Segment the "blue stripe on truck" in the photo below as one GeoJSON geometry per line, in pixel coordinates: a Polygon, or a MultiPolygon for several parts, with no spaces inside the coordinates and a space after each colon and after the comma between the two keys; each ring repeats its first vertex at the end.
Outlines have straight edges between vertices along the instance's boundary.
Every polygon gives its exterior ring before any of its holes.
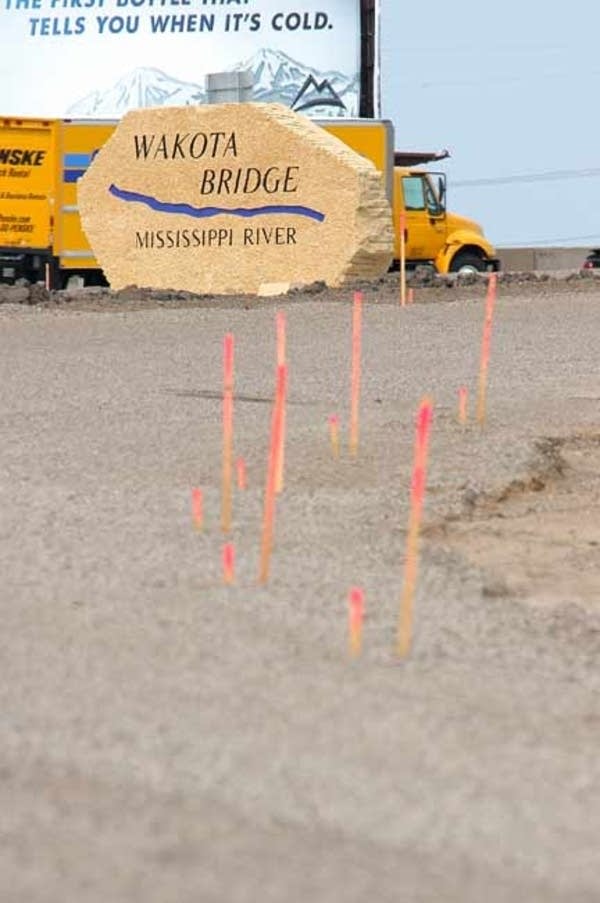
{"type": "Polygon", "coordinates": [[[66,183],[74,183],[78,181],[85,173],[87,169],[73,169],[69,170],[63,170],[63,181],[66,183]]]}
{"type": "Polygon", "coordinates": [[[63,181],[66,183],[75,183],[82,177],[91,163],[98,151],[97,149],[89,153],[65,153],[63,156],[63,181]]]}
{"type": "Polygon", "coordinates": [[[89,153],[65,153],[63,159],[63,164],[65,168],[87,168],[91,162],[93,154],[89,153]]]}

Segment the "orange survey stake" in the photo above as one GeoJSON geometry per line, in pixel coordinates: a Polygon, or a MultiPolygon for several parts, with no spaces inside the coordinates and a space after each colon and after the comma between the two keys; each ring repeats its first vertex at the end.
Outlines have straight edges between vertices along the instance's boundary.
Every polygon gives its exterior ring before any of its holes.
{"type": "Polygon", "coordinates": [[[238,489],[244,491],[247,487],[247,474],[245,460],[243,457],[239,457],[236,461],[236,465],[237,483],[238,489]]]}
{"type": "Polygon", "coordinates": [[[358,657],[362,650],[362,632],[364,616],[364,591],[359,587],[354,587],[350,590],[348,603],[349,607],[349,652],[352,657],[358,657]]]}
{"type": "Polygon", "coordinates": [[[483,426],[486,416],[487,375],[490,353],[493,318],[497,289],[497,273],[490,273],[489,278],[486,299],[486,307],[482,340],[479,379],[477,409],[477,420],[483,426]]]}
{"type": "Polygon", "coordinates": [[[283,413],[285,402],[287,371],[286,365],[280,365],[277,369],[277,380],[275,400],[272,415],[270,443],[264,503],[259,580],[260,584],[268,582],[273,541],[278,453],[280,448],[283,413]]]}
{"type": "Polygon", "coordinates": [[[203,499],[202,490],[199,488],[193,488],[191,496],[192,516],[193,525],[196,530],[203,530],[203,499]]]}
{"type": "Polygon", "coordinates": [[[231,531],[232,507],[232,465],[233,443],[233,383],[234,361],[234,336],[229,333],[224,336],[223,347],[223,439],[221,528],[224,533],[231,531]]]}
{"type": "Polygon", "coordinates": [[[227,543],[223,545],[222,552],[223,580],[224,583],[229,585],[234,582],[234,567],[235,555],[233,543],[227,543]]]}
{"type": "Polygon", "coordinates": [[[358,450],[359,434],[359,414],[361,371],[362,316],[362,293],[358,291],[354,293],[352,324],[351,374],[350,424],[349,451],[352,456],[356,456],[358,450]]]}
{"type": "Polygon", "coordinates": [[[335,459],[339,458],[340,451],[339,442],[339,417],[335,414],[331,414],[328,419],[330,442],[332,454],[335,459]]]}
{"type": "Polygon", "coordinates": [[[406,215],[401,211],[399,219],[400,251],[400,301],[402,307],[406,306],[407,299],[406,268],[406,215]]]}
{"type": "Polygon", "coordinates": [[[413,603],[418,565],[418,547],[421,519],[426,486],[427,461],[430,429],[433,412],[432,400],[426,397],[421,402],[417,417],[413,470],[411,484],[409,522],[405,556],[404,578],[400,606],[397,640],[397,653],[404,658],[409,652],[412,638],[413,603]]]}
{"type": "MultiPolygon", "coordinates": [[[[285,312],[279,311],[276,316],[277,366],[286,365],[286,321],[285,312]]],[[[282,417],[282,421],[280,441],[280,446],[278,450],[276,490],[279,494],[283,489],[284,473],[285,441],[286,427],[286,411],[284,406],[282,417]]]]}
{"type": "Polygon", "coordinates": [[[467,388],[463,386],[458,389],[458,419],[460,424],[462,425],[466,424],[467,420],[468,392],[467,388]]]}

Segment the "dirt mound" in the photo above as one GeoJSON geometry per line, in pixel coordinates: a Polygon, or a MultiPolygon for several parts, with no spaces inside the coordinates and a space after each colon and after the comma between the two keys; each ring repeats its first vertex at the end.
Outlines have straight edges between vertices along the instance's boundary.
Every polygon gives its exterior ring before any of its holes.
{"type": "Polygon", "coordinates": [[[527,475],[491,492],[477,492],[467,487],[463,495],[463,515],[432,529],[429,535],[460,551],[471,564],[482,570],[484,593],[489,596],[512,596],[539,606],[566,605],[581,606],[597,614],[600,632],[600,603],[598,593],[598,575],[600,571],[600,434],[590,433],[538,440],[527,475]]]}
{"type": "MultiPolygon", "coordinates": [[[[253,295],[222,296],[200,295],[179,290],[161,291],[147,287],[132,286],[116,292],[109,288],[94,286],[49,292],[42,283],[32,284],[21,281],[16,286],[0,285],[0,304],[15,304],[53,306],[67,305],[73,309],[84,310],[131,310],[162,307],[185,308],[193,307],[202,308],[242,307],[248,309],[272,304],[274,299],[263,299],[253,295]]],[[[547,294],[583,292],[600,295],[600,277],[593,272],[584,270],[560,275],[528,272],[498,274],[498,281],[505,297],[518,296],[525,290],[528,296],[539,297],[547,294]]],[[[421,267],[407,276],[407,285],[414,290],[414,303],[451,302],[480,297],[485,291],[488,278],[487,274],[435,275],[429,268],[421,267]]],[[[362,280],[341,289],[330,289],[323,282],[293,287],[278,299],[301,301],[316,298],[325,302],[346,301],[353,290],[360,290],[371,303],[395,304],[400,302],[399,274],[392,272],[376,280],[362,280]]]]}

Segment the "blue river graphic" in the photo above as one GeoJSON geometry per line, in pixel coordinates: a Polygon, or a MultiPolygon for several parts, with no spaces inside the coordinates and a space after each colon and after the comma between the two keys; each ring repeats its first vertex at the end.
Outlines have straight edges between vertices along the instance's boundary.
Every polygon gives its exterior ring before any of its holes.
{"type": "Polygon", "coordinates": [[[186,203],[173,203],[161,201],[152,196],[122,189],[111,183],[108,190],[111,195],[123,201],[142,204],[157,212],[172,214],[184,215],[199,219],[225,215],[249,218],[258,216],[279,215],[283,214],[307,217],[320,223],[325,220],[325,214],[307,206],[285,205],[269,205],[251,208],[195,207],[186,203]]]}

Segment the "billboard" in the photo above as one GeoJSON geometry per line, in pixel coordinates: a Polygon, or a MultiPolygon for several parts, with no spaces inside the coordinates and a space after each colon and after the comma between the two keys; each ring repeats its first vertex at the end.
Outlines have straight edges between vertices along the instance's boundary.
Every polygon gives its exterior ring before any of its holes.
{"type": "Polygon", "coordinates": [[[370,96],[365,106],[365,58],[373,59],[374,52],[364,53],[365,10],[374,0],[190,0],[0,0],[0,82],[3,86],[0,115],[94,119],[119,117],[131,108],[205,103],[205,77],[208,73],[241,70],[253,72],[255,101],[278,102],[312,117],[356,117],[366,110],[376,114],[378,105],[370,96]]]}

